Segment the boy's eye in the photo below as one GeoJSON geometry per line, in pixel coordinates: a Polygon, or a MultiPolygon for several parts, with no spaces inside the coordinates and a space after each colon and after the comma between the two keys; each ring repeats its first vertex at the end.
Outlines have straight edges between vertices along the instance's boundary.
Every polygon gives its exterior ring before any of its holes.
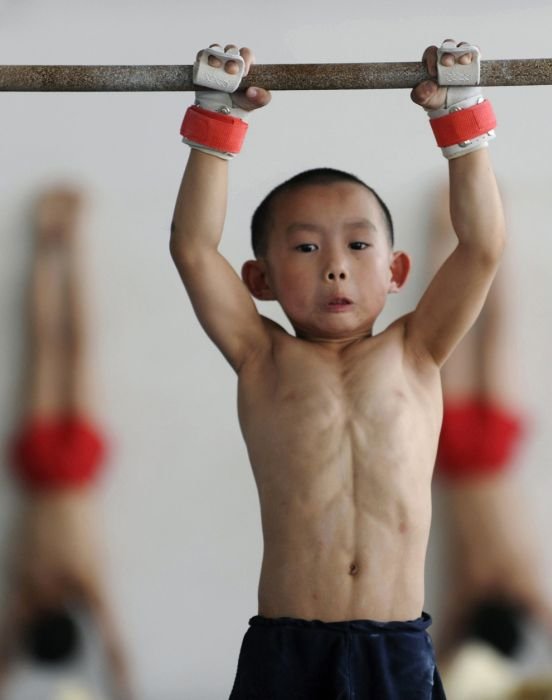
{"type": "Polygon", "coordinates": [[[309,253],[318,250],[318,246],[316,244],[308,243],[306,244],[302,244],[298,246],[296,246],[296,250],[300,251],[298,252],[309,253]]]}
{"type": "Polygon", "coordinates": [[[350,243],[349,247],[354,250],[363,250],[369,247],[370,244],[363,242],[359,241],[355,241],[355,242],[350,243]]]}

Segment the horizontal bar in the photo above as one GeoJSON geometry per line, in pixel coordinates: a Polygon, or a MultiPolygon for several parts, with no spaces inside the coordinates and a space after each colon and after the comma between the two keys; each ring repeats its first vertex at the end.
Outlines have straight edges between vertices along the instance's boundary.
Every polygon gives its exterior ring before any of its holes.
{"type": "MultiPolygon", "coordinates": [[[[0,91],[17,92],[114,92],[193,91],[192,65],[113,66],[97,65],[1,65],[0,70],[0,91]]],[[[254,65],[241,87],[255,85],[272,90],[396,89],[413,87],[428,77],[421,62],[404,63],[281,64],[254,65]]],[[[552,58],[536,59],[490,60],[481,62],[481,86],[552,85],[552,58]]]]}

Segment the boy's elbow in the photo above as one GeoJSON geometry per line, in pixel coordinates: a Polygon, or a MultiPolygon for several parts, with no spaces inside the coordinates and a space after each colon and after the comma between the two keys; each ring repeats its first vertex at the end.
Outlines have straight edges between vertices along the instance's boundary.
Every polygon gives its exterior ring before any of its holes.
{"type": "Polygon", "coordinates": [[[174,262],[176,262],[178,257],[178,252],[180,247],[178,242],[176,222],[172,221],[170,229],[169,252],[174,262]]]}
{"type": "Polygon", "coordinates": [[[461,239],[459,243],[459,247],[464,253],[466,262],[477,265],[481,268],[485,268],[492,270],[499,265],[503,257],[506,245],[506,237],[504,231],[494,231],[491,235],[487,232],[484,236],[468,239],[461,239]]]}
{"type": "Polygon", "coordinates": [[[170,230],[169,249],[172,257],[174,258],[175,253],[177,248],[178,235],[178,231],[177,226],[174,220],[171,223],[170,230]]]}
{"type": "Polygon", "coordinates": [[[488,248],[489,246],[488,256],[492,262],[499,263],[503,256],[505,251],[507,240],[505,225],[500,225],[488,241],[488,248]]]}
{"type": "Polygon", "coordinates": [[[492,268],[498,266],[504,254],[506,246],[506,239],[505,230],[501,229],[493,232],[493,234],[485,236],[479,243],[477,253],[482,265],[487,266],[492,268]]]}
{"type": "Polygon", "coordinates": [[[186,265],[187,253],[186,251],[187,247],[183,237],[174,221],[171,224],[170,234],[169,251],[173,262],[180,271],[186,265]]]}
{"type": "Polygon", "coordinates": [[[186,253],[189,248],[187,244],[187,238],[181,228],[177,225],[174,219],[171,223],[170,232],[169,250],[172,258],[175,263],[181,261],[186,257],[186,253]]]}
{"type": "Polygon", "coordinates": [[[185,232],[173,222],[171,224],[171,233],[169,245],[170,254],[173,261],[181,273],[194,268],[203,261],[206,257],[212,254],[213,248],[204,242],[201,236],[190,235],[189,232],[185,232]]]}

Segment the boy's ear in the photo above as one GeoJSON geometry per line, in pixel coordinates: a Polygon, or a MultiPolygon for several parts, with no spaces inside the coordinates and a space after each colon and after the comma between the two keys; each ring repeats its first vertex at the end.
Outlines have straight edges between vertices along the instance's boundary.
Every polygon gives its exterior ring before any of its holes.
{"type": "Polygon", "coordinates": [[[257,300],[267,301],[276,300],[268,281],[265,261],[261,260],[250,260],[245,262],[242,268],[242,279],[250,292],[257,300]]]}
{"type": "Polygon", "coordinates": [[[403,287],[407,280],[411,267],[411,259],[405,252],[401,251],[392,252],[392,256],[390,268],[391,275],[388,293],[396,293],[403,287]]]}

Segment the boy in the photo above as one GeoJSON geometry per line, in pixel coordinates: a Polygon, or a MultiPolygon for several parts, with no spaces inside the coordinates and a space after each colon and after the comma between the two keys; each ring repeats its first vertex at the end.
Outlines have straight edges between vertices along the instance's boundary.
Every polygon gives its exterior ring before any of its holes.
{"type": "MultiPolygon", "coordinates": [[[[201,324],[238,374],[239,416],[260,498],[264,543],[258,610],[244,638],[231,700],[302,698],[444,698],[427,629],[431,618],[423,613],[424,563],[431,516],[430,486],[442,415],[440,367],[478,316],[505,246],[501,203],[487,153],[488,135],[463,132],[462,143],[443,146],[450,159],[451,213],[459,243],[414,310],[375,336],[371,331],[389,293],[397,292],[407,279],[410,263],[407,254],[392,249],[392,222],[386,208],[372,190],[348,174],[325,170],[303,174],[280,187],[261,204],[252,221],[256,260],[245,262],[242,282],[217,250],[225,216],[227,160],[236,150],[247,111],[267,104],[271,96],[261,88],[249,88],[243,95],[197,92],[198,106],[189,109],[181,131],[192,149],[176,204],[170,250],[201,324]],[[293,326],[295,337],[258,313],[250,295],[262,300],[278,300],[293,326]]],[[[434,123],[458,106],[481,105],[479,95],[439,87],[428,80],[413,90],[412,99],[427,109],[434,123]]],[[[211,67],[230,75],[238,69],[235,46],[227,46],[225,58],[209,57],[211,67]]],[[[423,55],[430,76],[436,75],[437,49],[430,46],[423,55]]],[[[471,52],[458,56],[444,54],[444,65],[471,63],[471,52]]],[[[247,72],[254,59],[249,49],[240,50],[247,72]]]]}
{"type": "Polygon", "coordinates": [[[79,662],[82,656],[83,640],[74,612],[85,610],[96,623],[103,643],[112,697],[128,700],[132,697],[126,655],[104,579],[102,549],[97,530],[100,516],[97,511],[95,487],[105,456],[105,443],[95,420],[93,378],[90,373],[88,311],[83,294],[83,256],[79,231],[83,200],[80,191],[65,187],[54,187],[41,194],[36,211],[36,235],[29,296],[29,314],[31,347],[26,405],[20,427],[10,448],[10,458],[18,479],[25,488],[25,504],[13,548],[8,596],[4,604],[0,633],[0,697],[4,697],[4,685],[15,661],[22,654],[36,664],[47,667],[79,662]]]}

